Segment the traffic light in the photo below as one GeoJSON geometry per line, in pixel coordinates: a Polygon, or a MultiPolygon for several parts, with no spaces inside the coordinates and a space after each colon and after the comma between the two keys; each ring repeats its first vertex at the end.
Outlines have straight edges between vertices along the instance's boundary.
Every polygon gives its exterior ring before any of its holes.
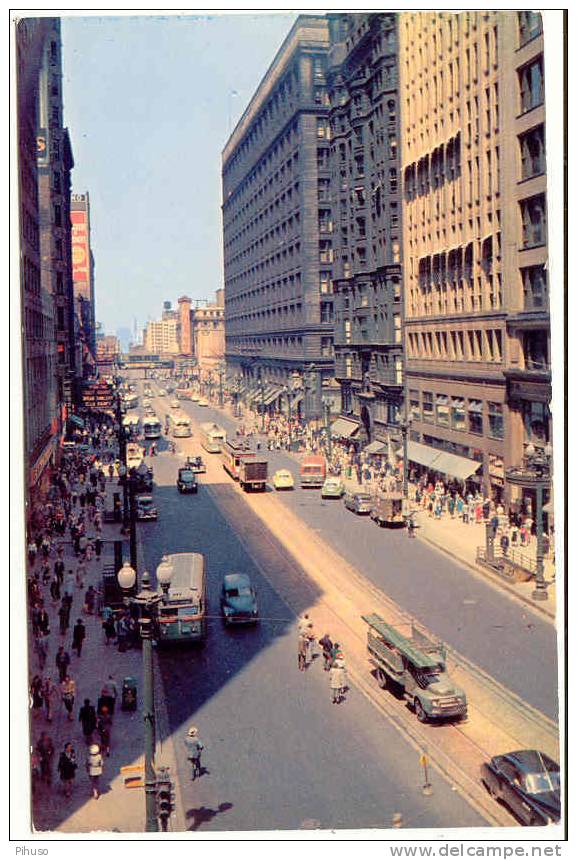
{"type": "Polygon", "coordinates": [[[156,805],[157,817],[160,819],[163,831],[166,830],[167,823],[174,809],[175,804],[174,783],[171,781],[168,768],[162,768],[159,772],[156,783],[156,805]]]}

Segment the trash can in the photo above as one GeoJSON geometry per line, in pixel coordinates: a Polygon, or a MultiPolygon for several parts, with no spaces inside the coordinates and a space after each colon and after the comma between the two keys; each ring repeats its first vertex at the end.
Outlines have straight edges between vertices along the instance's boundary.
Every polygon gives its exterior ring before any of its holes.
{"type": "Polygon", "coordinates": [[[137,687],[136,680],[132,677],[127,677],[123,679],[122,690],[122,695],[121,706],[122,710],[135,710],[137,707],[137,687]]]}

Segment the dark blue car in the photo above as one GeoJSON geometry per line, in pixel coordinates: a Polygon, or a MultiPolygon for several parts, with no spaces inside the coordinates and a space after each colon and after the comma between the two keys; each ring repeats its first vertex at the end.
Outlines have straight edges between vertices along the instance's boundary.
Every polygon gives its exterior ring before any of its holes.
{"type": "Polygon", "coordinates": [[[521,750],[493,757],[490,761],[481,765],[481,778],[492,797],[505,803],[523,824],[531,826],[539,826],[558,822],[561,814],[560,789],[560,766],[545,754],[535,750],[521,750]]]}
{"type": "Polygon", "coordinates": [[[252,586],[249,576],[245,574],[235,573],[224,576],[221,594],[221,608],[224,624],[247,623],[256,623],[258,616],[258,608],[255,588],[252,586]]]}

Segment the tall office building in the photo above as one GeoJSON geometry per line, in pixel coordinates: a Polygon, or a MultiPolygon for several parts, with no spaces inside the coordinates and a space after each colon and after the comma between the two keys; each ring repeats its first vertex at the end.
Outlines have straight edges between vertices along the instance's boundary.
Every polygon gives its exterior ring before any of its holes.
{"type": "Polygon", "coordinates": [[[20,276],[22,326],[25,479],[28,510],[27,519],[31,517],[31,493],[43,484],[50,464],[55,460],[57,415],[56,400],[56,347],[54,339],[54,304],[50,286],[42,275],[42,251],[40,239],[40,208],[37,157],[40,97],[40,80],[51,23],[50,18],[26,18],[17,22],[15,34],[17,89],[17,129],[18,163],[20,276]]]}
{"type": "Polygon", "coordinates": [[[398,42],[396,14],[351,14],[337,13],[329,15],[330,47],[328,69],[331,139],[331,198],[333,222],[336,378],[341,385],[343,418],[334,425],[336,435],[372,443],[372,450],[396,450],[398,446],[398,421],[403,401],[400,190],[399,163],[398,42]]]}
{"type": "Polygon", "coordinates": [[[223,150],[222,163],[225,299],[226,359],[229,372],[243,377],[244,384],[251,387],[259,377],[266,386],[263,399],[267,407],[282,398],[283,388],[297,373],[302,376],[305,414],[312,416],[320,414],[321,386],[329,393],[333,373],[332,224],[329,193],[329,108],[325,74],[328,45],[328,30],[326,18],[306,15],[298,17],[223,150]]]}
{"type": "Polygon", "coordinates": [[[54,393],[56,403],[71,408],[77,396],[76,385],[76,355],[70,220],[71,188],[71,173],[74,163],[68,130],[63,125],[62,68],[60,18],[48,18],[48,31],[43,50],[43,61],[40,74],[37,150],[40,214],[40,239],[42,262],[42,276],[47,294],[51,294],[54,306],[53,321],[53,336],[56,342],[55,376],[57,389],[54,393]]]}
{"type": "Polygon", "coordinates": [[[541,16],[531,12],[472,11],[461,13],[413,12],[400,15],[399,38],[403,188],[403,240],[406,369],[411,426],[408,459],[451,477],[467,480],[495,498],[521,503],[524,491],[508,485],[506,468],[521,465],[527,443],[543,447],[550,435],[550,332],[547,275],[546,180],[544,118],[543,43],[541,16]]]}

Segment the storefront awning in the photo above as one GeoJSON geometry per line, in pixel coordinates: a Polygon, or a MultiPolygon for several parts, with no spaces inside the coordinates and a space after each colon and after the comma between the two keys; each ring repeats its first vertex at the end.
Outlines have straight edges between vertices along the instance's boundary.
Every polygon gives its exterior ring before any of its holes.
{"type": "MultiPolygon", "coordinates": [[[[414,441],[408,441],[407,446],[407,452],[408,460],[427,467],[432,467],[434,462],[442,452],[437,449],[431,447],[414,441]]],[[[403,449],[399,449],[401,458],[403,454],[403,449]]]]}
{"type": "Polygon", "coordinates": [[[370,454],[381,454],[387,452],[387,445],[382,442],[378,440],[374,440],[374,441],[370,443],[364,448],[364,452],[370,454]]]}
{"type": "Polygon", "coordinates": [[[265,392],[264,401],[264,405],[268,406],[276,400],[282,393],[282,388],[275,386],[270,388],[265,392]]]}
{"type": "Polygon", "coordinates": [[[70,415],[68,420],[73,424],[79,428],[83,430],[85,426],[85,422],[81,418],[77,416],[72,414],[73,415],[70,415]]]}
{"type": "Polygon", "coordinates": [[[461,480],[465,480],[475,473],[482,464],[480,462],[447,452],[439,452],[439,456],[433,463],[432,468],[436,471],[461,480]]]}
{"type": "Polygon", "coordinates": [[[331,426],[331,436],[345,438],[351,438],[356,434],[359,428],[359,424],[356,422],[348,419],[340,418],[335,420],[331,426]]]}

